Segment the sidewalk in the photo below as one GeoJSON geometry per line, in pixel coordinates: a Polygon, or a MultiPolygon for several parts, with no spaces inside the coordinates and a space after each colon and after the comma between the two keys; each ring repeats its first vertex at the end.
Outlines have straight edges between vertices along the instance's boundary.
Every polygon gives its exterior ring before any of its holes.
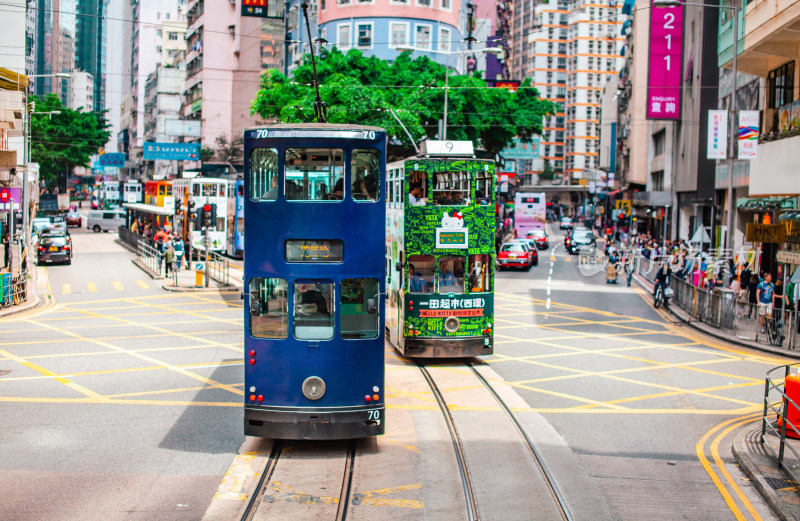
{"type": "Polygon", "coordinates": [[[208,288],[204,284],[198,285],[196,272],[192,269],[185,269],[178,270],[176,278],[172,273],[168,277],[164,277],[163,272],[157,273],[141,262],[135,257],[132,262],[154,280],[161,280],[163,290],[172,291],[187,292],[234,291],[241,290],[243,286],[235,284],[237,281],[232,277],[230,277],[231,284],[224,284],[210,277],[208,283],[208,288]]]}
{"type": "MultiPolygon", "coordinates": [[[[800,359],[800,350],[793,350],[777,346],[760,343],[737,335],[732,331],[719,329],[697,320],[682,309],[677,304],[666,308],[670,313],[681,321],[695,329],[705,334],[736,345],[794,359],[800,359]]],[[[653,290],[653,284],[636,272],[633,277],[634,281],[651,294],[653,290]]]]}

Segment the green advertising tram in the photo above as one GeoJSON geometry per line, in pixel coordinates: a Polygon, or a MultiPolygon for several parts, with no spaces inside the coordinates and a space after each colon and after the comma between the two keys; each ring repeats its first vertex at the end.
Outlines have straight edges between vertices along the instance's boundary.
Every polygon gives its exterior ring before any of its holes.
{"type": "Polygon", "coordinates": [[[495,255],[494,233],[495,221],[495,163],[491,160],[474,158],[471,142],[429,142],[421,155],[387,165],[387,231],[386,238],[387,282],[387,338],[402,355],[414,358],[454,358],[493,354],[494,305],[493,294],[495,255]]]}

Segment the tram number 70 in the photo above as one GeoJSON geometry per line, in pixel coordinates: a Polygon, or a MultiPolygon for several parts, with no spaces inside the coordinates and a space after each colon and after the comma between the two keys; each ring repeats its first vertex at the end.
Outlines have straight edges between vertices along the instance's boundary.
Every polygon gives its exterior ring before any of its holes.
{"type": "Polygon", "coordinates": [[[368,410],[367,413],[368,418],[366,419],[369,421],[375,421],[380,422],[381,418],[381,412],[378,408],[374,410],[368,410]]]}

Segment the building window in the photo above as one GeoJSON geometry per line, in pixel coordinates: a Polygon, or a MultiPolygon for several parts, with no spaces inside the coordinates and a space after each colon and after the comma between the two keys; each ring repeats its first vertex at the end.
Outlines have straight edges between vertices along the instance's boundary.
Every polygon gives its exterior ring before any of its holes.
{"type": "Polygon", "coordinates": [[[654,151],[654,155],[657,156],[663,154],[665,150],[666,132],[663,128],[662,130],[653,135],[654,151]]]}
{"type": "Polygon", "coordinates": [[[350,48],[351,36],[351,28],[349,24],[340,24],[337,28],[337,47],[342,50],[346,50],[350,48]]]}
{"type": "Polygon", "coordinates": [[[444,10],[450,10],[451,4],[450,0],[441,0],[441,8],[444,10]]]}
{"type": "Polygon", "coordinates": [[[372,23],[366,23],[357,25],[358,33],[358,47],[363,48],[372,48],[372,23]]]}
{"type": "Polygon", "coordinates": [[[431,49],[431,25],[417,25],[416,28],[415,46],[421,49],[431,49]]]}
{"type": "Polygon", "coordinates": [[[157,29],[156,34],[157,37],[162,37],[162,29],[157,29]]]}
{"type": "Polygon", "coordinates": [[[417,0],[417,5],[428,7],[431,7],[431,1],[433,0],[417,0]]]}
{"type": "Polygon", "coordinates": [[[664,191],[664,171],[656,171],[651,173],[652,187],[652,191],[664,191]]]}
{"type": "Polygon", "coordinates": [[[444,28],[440,28],[439,37],[438,50],[446,52],[450,50],[450,43],[451,33],[450,29],[444,28]]]}
{"type": "Polygon", "coordinates": [[[170,40],[177,41],[178,39],[178,33],[176,32],[169,32],[168,35],[168,39],[170,40]]]}
{"type": "Polygon", "coordinates": [[[791,61],[769,72],[767,81],[768,99],[768,104],[769,108],[778,108],[793,101],[794,79],[794,61],[791,61]]]}
{"type": "Polygon", "coordinates": [[[390,48],[395,48],[398,46],[406,46],[410,43],[409,38],[409,24],[401,22],[390,22],[390,48]]]}

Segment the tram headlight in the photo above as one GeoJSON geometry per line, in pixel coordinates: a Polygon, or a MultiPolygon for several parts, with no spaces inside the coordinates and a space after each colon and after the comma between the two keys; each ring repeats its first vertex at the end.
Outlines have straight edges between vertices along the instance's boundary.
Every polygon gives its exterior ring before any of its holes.
{"type": "Polygon", "coordinates": [[[444,323],[444,327],[447,332],[454,333],[459,329],[460,325],[460,321],[456,317],[452,316],[446,319],[444,323]]]}
{"type": "Polygon", "coordinates": [[[310,376],[302,383],[302,391],[305,397],[311,400],[318,400],[325,394],[326,386],[325,382],[320,378],[316,376],[310,376]]]}

